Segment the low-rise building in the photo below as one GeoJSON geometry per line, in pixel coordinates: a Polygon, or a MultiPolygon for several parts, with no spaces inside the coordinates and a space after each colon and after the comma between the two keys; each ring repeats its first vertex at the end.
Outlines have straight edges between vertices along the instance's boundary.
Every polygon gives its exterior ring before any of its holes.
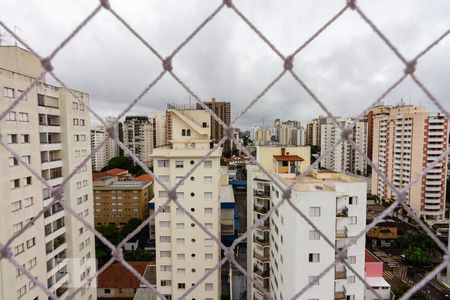
{"type": "Polygon", "coordinates": [[[125,225],[131,218],[138,218],[144,221],[148,216],[148,207],[149,195],[151,192],[152,181],[119,180],[114,176],[107,175],[97,179],[93,182],[95,211],[95,222],[96,226],[109,225],[114,224],[118,226],[125,225]]]}
{"type": "Polygon", "coordinates": [[[380,300],[391,299],[391,288],[389,283],[384,279],[383,274],[383,262],[367,250],[365,252],[365,278],[366,282],[370,285],[372,289],[376,291],[378,295],[382,297],[382,298],[377,297],[368,287],[366,287],[364,299],[369,300],[373,300],[377,299],[380,300]]]}

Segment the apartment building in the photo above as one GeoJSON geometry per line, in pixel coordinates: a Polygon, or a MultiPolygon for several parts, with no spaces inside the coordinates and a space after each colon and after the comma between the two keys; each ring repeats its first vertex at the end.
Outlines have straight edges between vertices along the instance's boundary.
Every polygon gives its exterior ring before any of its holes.
{"type": "MultiPolygon", "coordinates": [[[[310,147],[257,147],[257,159],[265,169],[272,174],[280,185],[285,186],[294,184],[291,196],[294,205],[310,218],[322,232],[340,248],[347,244],[349,238],[365,228],[366,182],[358,178],[338,173],[323,172],[313,173],[299,180],[295,180],[298,172],[306,169],[310,163],[310,147]]],[[[255,280],[276,299],[290,299],[327,267],[335,261],[335,250],[327,244],[319,232],[314,229],[288,205],[284,204],[279,207],[265,222],[254,231],[251,237],[247,239],[247,270],[252,271],[255,280]]],[[[339,262],[333,271],[329,272],[302,295],[300,299],[364,299],[365,286],[356,279],[356,275],[339,262]]],[[[255,165],[247,165],[247,214],[248,226],[260,219],[275,205],[282,199],[282,191],[255,165]]],[[[347,261],[359,275],[364,276],[364,237],[348,248],[347,261]]],[[[264,299],[264,294],[249,282],[247,299],[264,299]]]]}
{"type": "Polygon", "coordinates": [[[118,226],[124,226],[131,218],[138,218],[144,221],[148,216],[148,205],[152,182],[150,181],[124,180],[120,180],[115,176],[106,175],[96,179],[93,183],[95,210],[95,222],[96,226],[109,225],[114,224],[118,226]]]}
{"type": "Polygon", "coordinates": [[[152,162],[150,158],[153,148],[153,131],[152,124],[146,116],[127,116],[123,124],[123,134],[124,142],[125,146],[141,160],[145,165],[151,166],[152,162]]]}
{"type": "Polygon", "coordinates": [[[152,128],[153,132],[152,131],[153,139],[153,148],[159,147],[167,145],[166,134],[166,118],[165,114],[158,112],[154,112],[150,114],[148,118],[150,123],[152,124],[152,128]]]}
{"type": "Polygon", "coordinates": [[[312,120],[308,123],[306,124],[305,133],[305,141],[306,145],[316,146],[320,146],[321,144],[321,125],[323,124],[330,123],[332,122],[332,118],[327,117],[323,116],[319,116],[319,117],[312,120]]]}
{"type": "MultiPolygon", "coordinates": [[[[205,101],[204,104],[214,112],[226,125],[230,125],[231,121],[231,103],[226,101],[218,101],[214,98],[212,98],[211,101],[205,101]]],[[[220,125],[218,121],[211,116],[211,123],[210,132],[213,143],[217,143],[223,138],[224,134],[224,129],[222,125],[220,125]]],[[[228,154],[231,150],[231,145],[228,139],[223,145],[223,151],[228,154]]],[[[197,109],[204,109],[200,104],[196,104],[197,109]]]]}
{"type": "MultiPolygon", "coordinates": [[[[177,299],[192,285],[198,281],[220,261],[220,249],[216,243],[180,209],[173,202],[155,217],[156,255],[157,289],[170,299],[177,299]]],[[[211,144],[210,131],[211,116],[205,111],[181,106],[169,109],[171,132],[168,147],[154,149],[152,157],[154,161],[154,173],[169,187],[173,186],[200,160],[210,151],[211,144]]],[[[219,174],[221,149],[216,149],[177,189],[177,198],[189,212],[195,216],[211,232],[220,239],[220,227],[219,174]]],[[[189,298],[196,299],[220,299],[220,272],[216,271],[208,277],[193,291],[189,294],[189,298]]],[[[155,189],[154,206],[156,210],[168,201],[168,193],[155,181],[155,189]]]]}
{"type": "MultiPolygon", "coordinates": [[[[448,121],[442,113],[432,113],[427,111],[425,107],[407,105],[402,102],[392,107],[386,107],[390,114],[380,114],[373,117],[373,148],[372,160],[392,183],[397,187],[401,188],[407,184],[429,164],[441,155],[448,148],[448,121]]],[[[414,184],[409,188],[407,197],[408,203],[415,212],[430,222],[445,220],[445,202],[446,180],[448,157],[441,162],[437,165],[425,176],[418,182],[414,184]]],[[[385,199],[395,199],[395,194],[377,173],[373,171],[371,193],[385,199]]]]}
{"type": "MultiPolygon", "coordinates": [[[[1,192],[4,200],[1,204],[0,218],[2,222],[0,233],[0,242],[3,244],[15,233],[32,221],[33,225],[13,241],[11,247],[15,259],[41,281],[60,299],[64,299],[87,280],[96,270],[95,259],[94,236],[85,226],[69,213],[58,203],[53,203],[52,193],[4,148],[0,146],[0,166],[4,173],[0,181],[1,192]],[[37,213],[52,203],[43,216],[34,218],[37,213]]],[[[5,142],[15,151],[55,189],[62,184],[64,178],[74,170],[90,152],[90,116],[84,105],[90,100],[86,93],[49,85],[43,79],[14,107],[0,123],[0,132],[5,142]],[[71,93],[77,95],[84,103],[79,102],[71,93]]],[[[0,51],[0,88],[3,92],[0,102],[0,113],[4,112],[22,93],[42,71],[40,61],[26,50],[13,46],[1,46],[0,51]]],[[[93,212],[91,166],[89,161],[63,187],[63,201],[72,208],[89,223],[93,224],[93,212]]],[[[37,287],[20,271],[5,259],[0,261],[0,299],[48,299],[41,289],[37,287]]],[[[76,295],[76,299],[96,299],[95,281],[76,295]]]]}
{"type": "MultiPolygon", "coordinates": [[[[321,167],[337,172],[349,172],[354,174],[363,175],[367,175],[367,164],[362,155],[361,155],[352,147],[348,141],[344,141],[333,149],[330,154],[321,161],[321,167]]],[[[342,131],[339,126],[330,120],[330,123],[325,123],[321,125],[320,143],[322,156],[337,143],[341,136],[342,131]]],[[[359,120],[352,129],[351,139],[364,154],[367,150],[367,120],[359,120]]],[[[343,127],[349,127],[353,123],[353,119],[349,118],[338,118],[337,121],[343,127]]]]}
{"type": "MultiPolygon", "coordinates": [[[[91,130],[90,138],[91,142],[91,150],[98,146],[106,139],[105,144],[93,155],[91,160],[92,164],[92,169],[95,171],[101,171],[103,167],[105,167],[111,159],[119,155],[119,148],[117,142],[109,137],[107,132],[107,128],[103,126],[98,126],[91,130]]],[[[108,126],[114,122],[117,118],[109,117],[105,120],[108,126]]],[[[116,126],[116,135],[119,136],[119,131],[116,126]]]]}

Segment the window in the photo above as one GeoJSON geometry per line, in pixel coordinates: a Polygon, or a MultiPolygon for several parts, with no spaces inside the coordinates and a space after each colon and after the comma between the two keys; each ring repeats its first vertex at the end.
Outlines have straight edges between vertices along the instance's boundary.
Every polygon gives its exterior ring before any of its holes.
{"type": "Polygon", "coordinates": [[[185,254],[183,253],[178,253],[177,256],[177,260],[185,260],[185,254]]]}
{"type": "Polygon", "coordinates": [[[6,116],[6,121],[16,121],[16,112],[12,111],[9,111],[6,116]]]}
{"type": "Polygon", "coordinates": [[[15,212],[20,210],[21,208],[22,210],[22,204],[21,200],[17,201],[16,201],[12,203],[12,211],[15,212]]]}
{"type": "Polygon", "coordinates": [[[158,160],[158,167],[162,168],[166,168],[169,167],[169,160],[158,160]]]}
{"type": "Polygon", "coordinates": [[[29,176],[24,178],[25,184],[23,185],[31,185],[32,183],[32,178],[33,177],[29,176]]]}
{"type": "Polygon", "coordinates": [[[310,230],[309,233],[309,240],[318,240],[320,239],[320,235],[318,231],[314,230],[310,230]]]}
{"type": "Polygon", "coordinates": [[[350,224],[357,224],[357,217],[355,216],[351,216],[350,218],[349,216],[350,224]]]}
{"type": "Polygon", "coordinates": [[[111,290],[109,289],[104,289],[104,293],[106,294],[110,294],[111,292],[111,290]]]}
{"type": "Polygon", "coordinates": [[[29,122],[29,118],[28,113],[19,112],[18,119],[21,122],[29,122]]]}
{"type": "Polygon", "coordinates": [[[171,280],[161,280],[161,286],[171,286],[171,280]]]}
{"type": "MultiPolygon", "coordinates": [[[[24,91],[22,90],[17,90],[18,95],[17,96],[19,99],[22,95],[23,94],[24,94],[24,91]]],[[[21,100],[24,101],[28,100],[27,99],[27,95],[24,95],[23,96],[21,100]]]]}
{"type": "Polygon", "coordinates": [[[211,208],[205,208],[204,210],[204,214],[207,215],[212,215],[213,209],[211,208]]]}
{"type": "Polygon", "coordinates": [[[184,180],[183,176],[176,176],[175,181],[176,183],[180,182],[180,185],[183,185],[184,184],[184,180]]]}
{"type": "Polygon", "coordinates": [[[25,156],[22,156],[22,161],[23,159],[26,163],[30,164],[30,162],[31,156],[29,155],[25,156]]]}
{"type": "Polygon", "coordinates": [[[185,283],[178,283],[178,289],[185,289],[185,283]]]}
{"type": "Polygon", "coordinates": [[[357,201],[358,197],[354,196],[350,196],[352,197],[349,197],[349,204],[352,205],[357,205],[357,201]]]}
{"type": "Polygon", "coordinates": [[[207,247],[212,247],[213,245],[213,240],[210,238],[206,238],[204,241],[204,246],[207,247]]]}
{"type": "Polygon", "coordinates": [[[77,102],[73,102],[73,110],[78,110],[78,103],[77,102]]]}
{"type": "Polygon", "coordinates": [[[183,168],[183,161],[176,160],[178,161],[175,162],[175,167],[178,168],[183,168]]]}
{"type": "Polygon", "coordinates": [[[85,120],[83,119],[79,119],[79,122],[80,126],[85,126],[85,120]]]}
{"type": "Polygon", "coordinates": [[[321,213],[320,208],[321,207],[310,207],[310,214],[309,212],[310,217],[319,217],[321,213]]]}
{"type": "Polygon", "coordinates": [[[29,198],[25,198],[24,201],[24,207],[29,207],[33,205],[34,204],[33,199],[33,197],[27,197],[29,198]]]}
{"type": "Polygon", "coordinates": [[[25,284],[24,286],[23,286],[17,290],[17,298],[20,298],[26,294],[26,290],[27,288],[25,284]]]}
{"type": "Polygon", "coordinates": [[[316,280],[317,280],[314,284],[315,285],[319,285],[319,283],[318,276],[310,276],[308,277],[309,283],[310,283],[316,280]]]}
{"type": "Polygon", "coordinates": [[[171,257],[171,251],[160,251],[160,257],[171,257]]]}
{"type": "Polygon", "coordinates": [[[356,264],[356,256],[348,256],[347,259],[348,263],[351,264],[356,264]]]}
{"type": "Polygon", "coordinates": [[[190,129],[187,129],[186,134],[187,136],[191,136],[191,132],[190,129]]]}
{"type": "Polygon", "coordinates": [[[350,283],[355,283],[355,275],[348,275],[347,278],[347,282],[350,283]]]}
{"type": "Polygon", "coordinates": [[[11,189],[18,188],[20,187],[20,179],[15,179],[10,181],[11,187],[11,189]]]}
{"type": "Polygon", "coordinates": [[[180,208],[176,208],[176,215],[181,216],[179,215],[184,215],[184,211],[180,208]]]}
{"type": "Polygon", "coordinates": [[[17,144],[17,134],[8,134],[7,139],[7,143],[10,144],[17,144]]]}
{"type": "Polygon", "coordinates": [[[309,262],[320,262],[320,253],[309,253],[309,262]]]}
{"type": "Polygon", "coordinates": [[[205,291],[212,291],[213,289],[213,283],[205,283],[205,291]]]}
{"type": "Polygon", "coordinates": [[[26,241],[27,249],[31,248],[36,245],[36,240],[34,236],[33,238],[26,241]]]}
{"type": "Polygon", "coordinates": [[[204,168],[212,168],[212,161],[211,160],[208,160],[204,161],[204,168]]]}
{"type": "Polygon", "coordinates": [[[162,228],[169,228],[170,226],[170,221],[159,221],[159,227],[162,228]]]}
{"type": "Polygon", "coordinates": [[[171,241],[171,236],[160,236],[160,242],[163,243],[170,243],[171,241]]]}
{"type": "Polygon", "coordinates": [[[179,230],[184,230],[185,226],[184,223],[176,223],[176,229],[179,230]]]}
{"type": "Polygon", "coordinates": [[[21,137],[22,143],[28,143],[30,142],[29,135],[30,134],[22,134],[21,137]]]}
{"type": "Polygon", "coordinates": [[[179,245],[185,245],[185,239],[183,238],[177,238],[176,240],[176,244],[179,245]]]}
{"type": "Polygon", "coordinates": [[[212,200],[212,192],[204,192],[204,199],[207,200],[212,200]]]}
{"type": "Polygon", "coordinates": [[[74,126],[78,126],[79,124],[79,120],[77,118],[73,118],[73,124],[74,126]]]}
{"type": "Polygon", "coordinates": [[[346,300],[355,300],[355,295],[347,295],[346,298],[346,300]]]}
{"type": "Polygon", "coordinates": [[[160,271],[163,272],[170,272],[171,270],[171,266],[169,265],[161,265],[160,267],[160,271]]]}
{"type": "Polygon", "coordinates": [[[14,157],[9,157],[9,165],[10,167],[17,166],[18,164],[18,160],[14,157]]]}
{"type": "Polygon", "coordinates": [[[4,97],[10,98],[14,98],[14,89],[8,87],[4,87],[4,97]]]}
{"type": "Polygon", "coordinates": [[[171,178],[167,175],[160,175],[159,177],[162,182],[164,183],[168,183],[170,179],[171,178]]]}
{"type": "Polygon", "coordinates": [[[186,136],[186,130],[184,129],[182,129],[182,136],[186,136]]]}
{"type": "Polygon", "coordinates": [[[185,269],[183,268],[177,268],[177,274],[180,275],[185,275],[185,269]]]}
{"type": "Polygon", "coordinates": [[[211,231],[213,228],[213,224],[211,223],[205,223],[205,227],[206,229],[211,231]]]}
{"type": "Polygon", "coordinates": [[[165,191],[159,191],[158,194],[159,198],[167,198],[167,192],[165,191]]]}
{"type": "Polygon", "coordinates": [[[23,243],[19,245],[14,247],[14,255],[16,256],[24,252],[25,250],[24,248],[24,244],[23,243]]]}
{"type": "Polygon", "coordinates": [[[205,253],[205,260],[212,260],[213,258],[213,254],[211,253],[205,253]]]}

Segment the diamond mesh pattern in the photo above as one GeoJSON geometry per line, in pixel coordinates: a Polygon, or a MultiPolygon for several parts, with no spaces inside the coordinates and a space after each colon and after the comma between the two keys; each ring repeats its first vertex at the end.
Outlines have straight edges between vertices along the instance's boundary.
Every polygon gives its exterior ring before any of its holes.
{"type": "MultiPolygon", "coordinates": [[[[78,293],[115,261],[119,262],[132,273],[155,294],[162,299],[166,298],[124,260],[121,247],[144,227],[172,201],[198,226],[218,244],[223,251],[224,257],[215,267],[208,272],[193,286],[186,290],[181,298],[185,297],[211,274],[228,261],[243,274],[269,299],[274,298],[263,289],[259,282],[253,279],[252,273],[247,272],[234,258],[235,247],[252,233],[255,228],[263,223],[279,206],[286,203],[302,218],[317,231],[336,253],[335,262],[323,270],[314,281],[303,287],[298,286],[298,292],[293,298],[299,297],[335,266],[337,262],[341,262],[359,278],[377,297],[381,298],[353,268],[346,262],[346,249],[352,244],[351,240],[342,250],[335,248],[334,242],[324,235],[310,219],[292,203],[290,196],[293,185],[283,186],[255,160],[243,145],[231,134],[227,134],[201,161],[197,162],[185,176],[172,188],[168,187],[154,174],[122,143],[118,139],[113,129],[117,123],[108,125],[92,108],[67,87],[65,83],[56,75],[51,63],[54,57],[102,10],[109,12],[156,57],[161,61],[162,70],[145,88],[138,96],[130,101],[128,106],[117,116],[119,120],[151,89],[165,76],[170,76],[200,104],[224,129],[225,133],[231,133],[233,125],[259,101],[281,78],[289,73],[294,79],[334,122],[342,131],[340,139],[315,162],[297,177],[298,180],[306,176],[341,143],[346,141],[355,149],[394,192],[396,200],[361,232],[352,238],[353,243],[362,237],[379,222],[400,206],[412,217],[445,254],[442,263],[409,290],[401,299],[408,299],[423,287],[437,274],[450,263],[450,255],[446,247],[410,208],[406,203],[406,197],[409,186],[421,179],[426,173],[450,154],[450,148],[446,149],[438,158],[427,166],[406,186],[400,189],[394,186],[377,167],[350,138],[350,133],[356,122],[363,118],[371,107],[381,102],[388,94],[409,76],[448,119],[449,115],[443,106],[415,74],[416,67],[422,57],[432,49],[450,33],[450,28],[411,60],[407,60],[400,52],[358,5],[356,0],[347,0],[339,11],[291,54],[283,55],[271,41],[248,19],[231,0],[225,0],[206,18],[165,58],[113,9],[108,0],[100,0],[98,6],[45,58],[40,56],[23,39],[0,19],[0,25],[13,37],[41,60],[44,70],[29,86],[0,116],[0,121],[4,119],[9,111],[15,107],[45,75],[50,75],[77,99],[79,103],[83,103],[96,119],[107,128],[109,138],[114,139],[124,151],[128,155],[163,187],[169,196],[167,201],[137,228],[115,247],[90,224],[77,214],[63,199],[62,193],[64,186],[84,164],[89,163],[90,159],[105,143],[107,138],[97,147],[66,177],[61,185],[53,189],[41,175],[26,162],[0,137],[0,144],[9,152],[35,177],[52,192],[54,200],[35,215],[35,219],[43,215],[44,211],[56,203],[61,204],[65,210],[76,218],[102,242],[111,249],[112,257],[109,261],[71,294],[68,299],[74,299],[78,293]],[[361,22],[367,24],[405,66],[404,74],[399,78],[356,118],[351,125],[343,128],[323,102],[293,69],[294,58],[316,38],[343,15],[352,13],[360,16],[361,22]],[[211,109],[205,105],[197,94],[180,78],[176,75],[172,62],[182,48],[187,46],[192,39],[214,18],[224,9],[232,10],[280,59],[283,69],[240,113],[239,112],[228,127],[211,109]],[[264,172],[282,192],[282,199],[266,213],[264,217],[248,228],[247,232],[234,241],[230,248],[224,245],[176,199],[176,190],[184,179],[188,178],[193,171],[227,140],[230,140],[264,172]]],[[[8,261],[20,270],[52,299],[58,299],[44,284],[38,280],[14,258],[11,249],[11,243],[33,225],[31,221],[18,231],[4,244],[0,246],[0,259],[8,261]]]]}

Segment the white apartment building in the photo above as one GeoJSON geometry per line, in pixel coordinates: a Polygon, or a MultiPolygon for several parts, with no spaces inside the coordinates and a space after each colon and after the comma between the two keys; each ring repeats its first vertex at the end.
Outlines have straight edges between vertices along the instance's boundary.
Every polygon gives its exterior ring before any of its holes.
{"type": "MultiPolygon", "coordinates": [[[[93,155],[91,160],[92,166],[93,171],[101,171],[102,168],[106,166],[111,159],[119,155],[119,149],[117,143],[114,139],[109,138],[107,130],[104,126],[99,126],[91,130],[90,138],[91,142],[91,149],[93,149],[103,142],[104,139],[107,139],[104,145],[93,155]]],[[[109,117],[105,120],[108,126],[114,122],[116,118],[109,117]]],[[[118,129],[116,134],[118,137],[118,129]]]]}
{"type": "MultiPolygon", "coordinates": [[[[172,202],[163,212],[158,214],[155,219],[157,287],[168,299],[176,299],[201,278],[206,272],[214,267],[220,260],[220,248],[211,238],[172,202]]],[[[154,162],[154,173],[170,187],[174,186],[190,169],[210,151],[210,116],[205,110],[186,109],[169,109],[171,136],[169,147],[154,149],[152,157],[154,162]]],[[[202,222],[207,229],[220,239],[220,225],[219,174],[221,149],[218,149],[187,178],[177,190],[177,198],[189,212],[202,222]]],[[[188,295],[189,299],[220,299],[220,272],[216,271],[188,295]]],[[[154,195],[155,210],[169,200],[166,192],[155,180],[154,195]]]]}
{"type": "MultiPolygon", "coordinates": [[[[55,188],[62,184],[64,178],[75,169],[90,152],[90,113],[64,88],[49,85],[42,79],[28,94],[24,99],[7,114],[6,119],[0,121],[0,132],[4,141],[38,172],[55,188]]],[[[33,220],[34,224],[23,233],[12,241],[11,246],[14,258],[42,282],[61,299],[65,299],[73,291],[86,281],[96,270],[95,260],[94,235],[60,205],[56,203],[41,217],[33,220]]],[[[3,245],[16,232],[25,226],[40,211],[54,200],[49,190],[22,165],[4,148],[0,146],[0,167],[3,171],[0,182],[0,189],[2,196],[0,218],[2,222],[0,233],[0,241],[3,245]]],[[[22,93],[42,71],[40,61],[29,52],[18,47],[5,46],[0,48],[0,88],[3,93],[0,99],[0,113],[4,112],[22,93]]],[[[63,200],[88,222],[93,224],[93,208],[91,167],[89,162],[64,185],[63,200]]],[[[0,263],[0,299],[48,299],[41,289],[37,287],[21,272],[4,258],[0,263]]],[[[89,287],[77,294],[76,299],[96,299],[95,280],[89,287]]],[[[90,97],[84,93],[72,90],[86,104],[90,97]]]]}
{"type": "Polygon", "coordinates": [[[152,124],[153,136],[153,148],[159,147],[167,145],[166,134],[166,118],[165,114],[158,112],[151,112],[148,118],[151,124],[152,124]]]}
{"type": "Polygon", "coordinates": [[[123,141],[127,148],[132,152],[146,165],[150,166],[152,163],[150,156],[153,150],[153,127],[149,120],[147,116],[126,116],[125,120],[123,124],[123,141]]]}
{"type": "MultiPolygon", "coordinates": [[[[366,182],[358,178],[338,173],[321,172],[312,174],[296,181],[297,171],[304,171],[309,165],[310,147],[257,147],[257,159],[267,171],[273,175],[282,186],[290,185],[295,182],[291,196],[293,203],[313,221],[320,230],[338,247],[343,247],[351,237],[363,230],[365,226],[366,198],[366,182]]],[[[247,270],[251,271],[255,279],[276,299],[290,299],[327,267],[335,261],[335,250],[328,245],[320,234],[316,231],[286,203],[282,205],[260,226],[254,231],[252,236],[247,239],[247,270]]],[[[299,299],[364,299],[365,287],[352,272],[339,262],[334,269],[328,273],[302,295],[299,299]]],[[[249,226],[262,217],[282,199],[282,192],[256,165],[247,165],[248,186],[247,191],[247,216],[249,226]]],[[[364,251],[365,239],[361,238],[348,249],[347,261],[359,275],[364,276],[364,251]]],[[[264,299],[264,295],[249,281],[247,299],[264,299]]]]}
{"type": "MultiPolygon", "coordinates": [[[[347,141],[343,141],[341,144],[334,148],[334,150],[325,158],[321,162],[321,167],[337,172],[348,172],[360,175],[367,175],[367,163],[363,158],[347,141]]],[[[336,142],[340,139],[342,131],[331,119],[330,122],[320,125],[320,137],[321,155],[324,155],[326,151],[334,146],[336,142]]],[[[356,145],[361,149],[364,154],[367,150],[367,121],[363,120],[357,122],[353,128],[351,138],[356,145]]],[[[339,118],[338,122],[341,126],[346,127],[351,125],[354,120],[350,118],[339,118]]]]}
{"type": "MultiPolygon", "coordinates": [[[[448,121],[442,113],[430,113],[424,108],[401,103],[393,107],[386,107],[387,113],[373,116],[373,148],[372,160],[393,184],[400,188],[407,184],[427,166],[442,154],[448,148],[448,121]]],[[[436,166],[424,177],[418,182],[410,187],[407,195],[408,203],[415,212],[431,222],[445,219],[445,199],[447,167],[448,157],[436,166]]],[[[376,172],[372,172],[372,188],[371,193],[388,200],[394,199],[395,195],[385,182],[376,172]]]]}

